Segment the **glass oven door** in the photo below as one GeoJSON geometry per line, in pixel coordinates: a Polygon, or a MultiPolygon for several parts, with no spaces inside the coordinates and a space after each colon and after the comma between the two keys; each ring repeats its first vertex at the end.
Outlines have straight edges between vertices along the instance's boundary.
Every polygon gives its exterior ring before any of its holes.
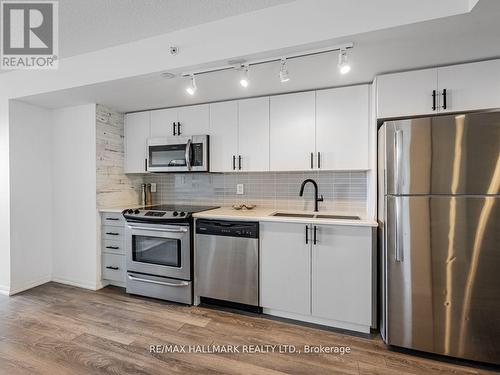
{"type": "Polygon", "coordinates": [[[127,271],[138,272],[153,275],[189,280],[191,279],[191,255],[189,225],[165,225],[136,223],[136,224],[130,223],[126,230],[127,252],[127,271]]]}

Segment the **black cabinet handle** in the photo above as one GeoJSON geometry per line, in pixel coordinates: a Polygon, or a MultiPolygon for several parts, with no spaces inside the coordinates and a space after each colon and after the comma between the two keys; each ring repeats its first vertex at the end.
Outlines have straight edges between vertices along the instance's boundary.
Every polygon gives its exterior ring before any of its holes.
{"type": "Polygon", "coordinates": [[[313,163],[313,159],[314,157],[313,152],[311,152],[310,157],[310,161],[311,169],[315,168],[314,167],[313,163]]]}
{"type": "Polygon", "coordinates": [[[120,248],[116,246],[106,246],[107,249],[112,249],[116,250],[120,248]]]}
{"type": "Polygon", "coordinates": [[[233,155],[233,170],[236,170],[236,157],[237,156],[233,155]]]}
{"type": "Polygon", "coordinates": [[[445,109],[447,109],[447,90],[445,89],[444,88],[442,93],[443,97],[443,104],[442,108],[445,109]]]}
{"type": "Polygon", "coordinates": [[[181,123],[179,122],[177,122],[177,129],[178,135],[181,135],[181,123]]]}
{"type": "Polygon", "coordinates": [[[305,229],[305,242],[307,245],[309,241],[308,236],[308,227],[306,224],[305,229]]]}
{"type": "Polygon", "coordinates": [[[117,218],[106,218],[106,220],[113,221],[117,221],[121,219],[117,218]]]}
{"type": "Polygon", "coordinates": [[[238,157],[238,169],[241,170],[242,168],[242,158],[240,154],[238,157]]]}
{"type": "Polygon", "coordinates": [[[106,235],[110,235],[117,236],[119,235],[119,233],[113,232],[106,232],[106,235]]]}
{"type": "Polygon", "coordinates": [[[313,244],[316,245],[317,243],[317,228],[318,227],[314,226],[313,239],[313,244]]]}
{"type": "Polygon", "coordinates": [[[435,111],[436,109],[436,90],[433,90],[432,96],[433,98],[433,103],[432,110],[435,111]]]}
{"type": "Polygon", "coordinates": [[[176,136],[177,135],[176,132],[176,124],[177,123],[173,122],[173,135],[176,136]]]}
{"type": "Polygon", "coordinates": [[[145,159],[145,171],[147,171],[147,159],[145,159]]]}
{"type": "Polygon", "coordinates": [[[318,169],[322,168],[321,167],[321,155],[319,151],[318,153],[318,169]]]}
{"type": "Polygon", "coordinates": [[[110,266],[106,266],[106,269],[117,270],[119,270],[119,267],[110,266]]]}

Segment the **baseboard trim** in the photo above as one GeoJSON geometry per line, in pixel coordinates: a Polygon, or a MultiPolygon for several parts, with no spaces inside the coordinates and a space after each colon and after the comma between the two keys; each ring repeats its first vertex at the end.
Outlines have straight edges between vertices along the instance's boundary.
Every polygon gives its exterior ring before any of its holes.
{"type": "Polygon", "coordinates": [[[101,286],[96,283],[92,284],[87,282],[81,281],[70,280],[58,277],[52,277],[51,281],[63,284],[77,287],[81,288],[95,291],[101,288],[101,286]]]}
{"type": "Polygon", "coordinates": [[[3,295],[8,296],[9,294],[10,287],[9,289],[9,287],[0,285],[0,295],[3,295]]]}
{"type": "Polygon", "coordinates": [[[8,293],[8,295],[14,295],[29,289],[33,288],[51,281],[51,277],[52,276],[48,275],[36,280],[28,283],[20,287],[15,288],[11,288],[8,293]]]}
{"type": "Polygon", "coordinates": [[[322,318],[299,314],[286,312],[274,309],[263,308],[263,313],[266,314],[288,319],[300,321],[325,326],[347,330],[354,331],[362,333],[370,333],[370,325],[363,325],[322,318]]]}

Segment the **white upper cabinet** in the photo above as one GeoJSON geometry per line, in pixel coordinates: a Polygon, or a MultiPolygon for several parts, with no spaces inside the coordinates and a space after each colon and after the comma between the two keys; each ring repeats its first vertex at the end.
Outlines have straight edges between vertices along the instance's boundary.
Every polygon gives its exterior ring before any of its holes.
{"type": "Polygon", "coordinates": [[[440,98],[440,112],[454,112],[470,110],[491,109],[500,107],[500,60],[488,61],[438,68],[438,82],[440,98]],[[444,90],[446,90],[446,107],[444,104],[444,90]]]}
{"type": "Polygon", "coordinates": [[[317,242],[312,247],[312,316],[361,325],[367,327],[372,324],[372,238],[371,234],[372,228],[366,227],[322,225],[316,227],[316,234],[317,242]]]}
{"type": "Polygon", "coordinates": [[[400,73],[384,75],[377,77],[377,118],[403,117],[426,114],[432,114],[438,111],[438,102],[439,96],[437,84],[437,68],[421,70],[400,73]],[[435,93],[435,99],[432,97],[435,93]]]}
{"type": "MultiPolygon", "coordinates": [[[[238,166],[238,152],[237,148],[238,140],[238,105],[237,101],[230,101],[210,104],[210,170],[214,172],[226,172],[235,171],[238,166]]],[[[254,150],[256,153],[258,150],[254,150]]]]}
{"type": "Polygon", "coordinates": [[[124,134],[124,148],[125,153],[124,168],[124,173],[146,173],[146,161],[147,157],[146,153],[147,145],[147,140],[150,136],[150,112],[139,112],[125,115],[124,134]]]}
{"type": "Polygon", "coordinates": [[[178,123],[179,121],[181,126],[180,133],[181,136],[209,134],[209,104],[203,104],[201,105],[197,105],[182,107],[178,107],[178,123]]]}
{"type": "Polygon", "coordinates": [[[500,60],[487,61],[392,74],[384,75],[377,77],[377,115],[379,119],[452,112],[462,112],[474,110],[500,108],[500,60]]]}
{"type": "Polygon", "coordinates": [[[261,171],[269,171],[269,97],[256,98],[241,100],[238,103],[238,157],[241,157],[241,170],[254,172],[261,171]]]}
{"type": "Polygon", "coordinates": [[[369,158],[368,154],[369,144],[369,85],[364,85],[316,91],[316,165],[317,169],[334,170],[369,170],[369,158]]]}
{"type": "Polygon", "coordinates": [[[273,223],[267,222],[260,225],[261,257],[261,274],[260,291],[262,307],[282,311],[306,315],[310,314],[310,292],[311,286],[310,259],[311,247],[310,242],[306,244],[306,230],[310,230],[307,224],[283,223],[273,223]]]}
{"type": "Polygon", "coordinates": [[[150,111],[151,115],[151,138],[160,137],[168,137],[172,136],[177,135],[178,109],[176,108],[169,108],[165,109],[150,111]]]}
{"type": "Polygon", "coordinates": [[[270,169],[273,171],[296,171],[309,170],[313,168],[313,161],[315,150],[315,91],[305,92],[274,96],[270,97],[270,169]]]}

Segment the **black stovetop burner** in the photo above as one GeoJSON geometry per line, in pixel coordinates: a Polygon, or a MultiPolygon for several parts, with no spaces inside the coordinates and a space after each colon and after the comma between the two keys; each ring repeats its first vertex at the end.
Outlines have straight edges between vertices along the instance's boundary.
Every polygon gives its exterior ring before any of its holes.
{"type": "Polygon", "coordinates": [[[173,211],[189,213],[193,213],[205,211],[218,208],[220,207],[216,206],[199,206],[187,205],[165,204],[155,205],[139,208],[139,210],[162,211],[168,212],[173,211]]]}
{"type": "Polygon", "coordinates": [[[155,205],[142,207],[131,209],[127,209],[122,212],[127,221],[138,222],[144,222],[157,223],[178,221],[183,222],[190,221],[193,213],[219,208],[215,206],[195,206],[185,205],[164,204],[160,205],[155,205]]]}

